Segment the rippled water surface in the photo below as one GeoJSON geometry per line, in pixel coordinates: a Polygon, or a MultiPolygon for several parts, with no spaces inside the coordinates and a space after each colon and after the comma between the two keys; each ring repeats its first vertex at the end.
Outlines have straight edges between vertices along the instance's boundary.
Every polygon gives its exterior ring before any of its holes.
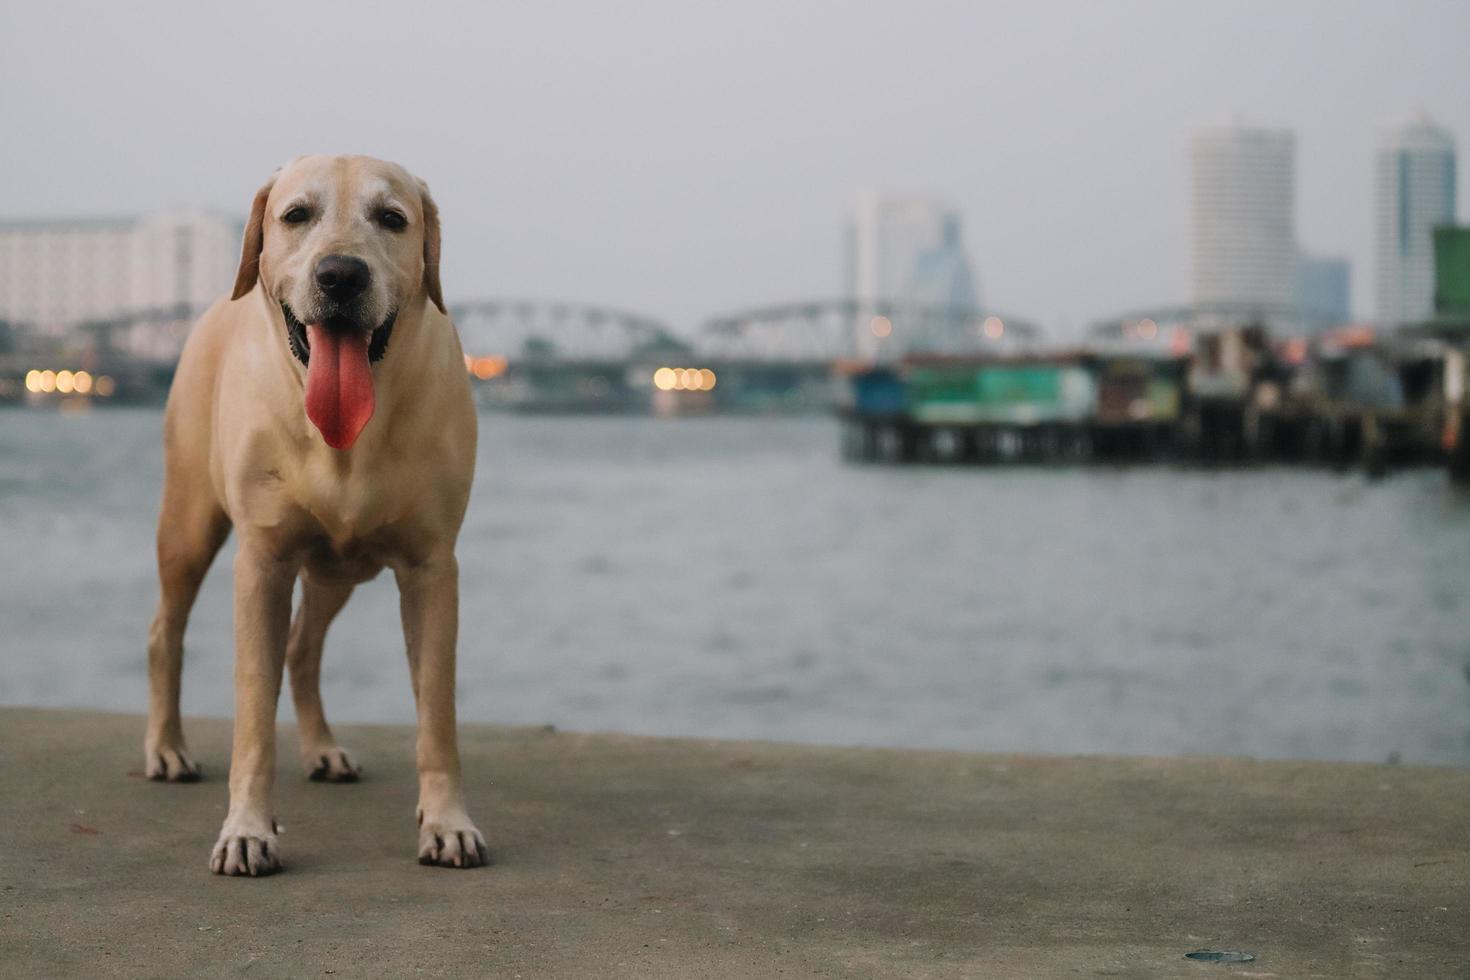
{"type": "MultiPolygon", "coordinates": [[[[1470,579],[1470,503],[1429,470],[1375,482],[1318,472],[877,468],[842,463],[831,419],[483,418],[477,484],[459,549],[462,570],[461,719],[638,732],[1061,753],[1238,754],[1470,765],[1470,579]]],[[[74,415],[0,411],[0,702],[143,711],[146,695],[144,637],[156,598],[152,544],[161,469],[158,412],[122,411],[74,415]]],[[[413,715],[391,575],[360,588],[328,639],[323,681],[329,717],[345,721],[410,721],[413,715]]],[[[187,637],[185,712],[226,715],[232,710],[229,547],[207,580],[187,637]]]]}

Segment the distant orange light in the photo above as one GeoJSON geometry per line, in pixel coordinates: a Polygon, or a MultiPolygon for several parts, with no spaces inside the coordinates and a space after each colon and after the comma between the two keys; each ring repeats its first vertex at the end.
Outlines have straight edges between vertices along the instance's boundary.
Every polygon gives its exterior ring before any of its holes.
{"type": "Polygon", "coordinates": [[[1343,348],[1350,348],[1371,346],[1374,342],[1375,336],[1373,328],[1368,326],[1353,326],[1342,328],[1333,332],[1332,339],[1343,348]]]}
{"type": "Polygon", "coordinates": [[[1141,338],[1151,340],[1157,336],[1158,332],[1158,325],[1152,318],[1145,318],[1138,322],[1138,333],[1141,338]]]}
{"type": "Polygon", "coordinates": [[[879,338],[885,338],[891,335],[892,329],[892,324],[888,317],[882,315],[873,317],[870,324],[870,328],[873,335],[879,338]]]}
{"type": "Polygon", "coordinates": [[[504,374],[508,366],[507,358],[495,356],[475,357],[470,363],[470,370],[479,380],[487,380],[504,374]]]}
{"type": "Polygon", "coordinates": [[[104,375],[96,379],[95,386],[96,393],[100,396],[105,397],[109,397],[113,395],[115,391],[115,381],[109,376],[104,375]]]}
{"type": "Polygon", "coordinates": [[[985,319],[982,325],[982,329],[985,336],[992,340],[998,340],[1004,335],[1005,325],[999,317],[991,316],[985,319]]]}

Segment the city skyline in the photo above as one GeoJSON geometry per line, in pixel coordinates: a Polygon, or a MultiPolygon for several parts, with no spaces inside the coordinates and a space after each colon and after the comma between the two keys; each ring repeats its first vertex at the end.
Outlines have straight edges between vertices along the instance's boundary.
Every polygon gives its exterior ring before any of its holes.
{"type": "Polygon", "coordinates": [[[415,26],[435,44],[435,74],[421,86],[404,86],[379,53],[403,51],[400,23],[371,10],[344,21],[316,8],[292,8],[288,19],[321,50],[316,58],[278,40],[264,15],[247,23],[201,6],[165,3],[140,16],[99,4],[85,17],[41,7],[0,11],[0,27],[23,42],[0,69],[7,90],[34,95],[6,100],[0,216],[142,213],[186,205],[240,212],[273,166],[303,150],[360,150],[400,161],[430,182],[445,214],[444,279],[451,296],[522,294],[598,302],[646,312],[688,329],[711,312],[827,294],[841,278],[840,226],[856,187],[943,195],[965,217],[967,246],[980,270],[985,302],[1033,318],[1063,337],[1112,312],[1187,298],[1187,163],[1183,149],[1193,128],[1237,115],[1298,133],[1298,236],[1305,251],[1351,259],[1354,313],[1372,312],[1372,169],[1378,133],[1422,108],[1456,134],[1470,133],[1470,70],[1453,43],[1470,25],[1470,10],[1433,5],[1340,4],[1331,11],[1222,3],[1176,6],[1139,2],[1098,10],[1070,5],[963,8],[931,3],[856,11],[810,3],[697,13],[672,4],[650,6],[639,15],[560,5],[493,12],[433,4],[415,26]],[[326,113],[307,111],[304,99],[348,78],[353,95],[326,113]],[[1415,55],[1370,71],[1387,46],[1415,55]]]}
{"type": "MultiPolygon", "coordinates": [[[[232,274],[243,218],[223,211],[186,207],[139,215],[0,218],[0,319],[52,335],[86,321],[171,306],[200,310],[221,293],[232,274]],[[88,262],[96,263],[97,278],[83,281],[88,262]],[[73,293],[46,288],[76,283],[73,293]]],[[[1301,325],[1312,330],[1353,320],[1350,261],[1340,256],[1314,254],[1301,245],[1295,229],[1296,131],[1237,122],[1194,129],[1186,146],[1191,183],[1189,303],[1259,305],[1264,309],[1297,308],[1301,325]]],[[[885,193],[869,188],[858,191],[844,228],[842,296],[870,306],[880,301],[933,309],[995,310],[981,303],[974,260],[962,240],[963,215],[942,197],[885,193]]],[[[1419,111],[1410,123],[1385,131],[1376,153],[1374,294],[1376,322],[1387,325],[1428,318],[1433,275],[1430,230],[1455,221],[1455,137],[1419,111]],[[1394,320],[1384,296],[1386,242],[1396,254],[1398,275],[1403,276],[1405,237],[1415,238],[1413,275],[1418,305],[1394,320]],[[1385,236],[1385,215],[1393,216],[1399,237],[1385,236]],[[1385,183],[1388,164],[1397,178],[1385,183]],[[1384,193],[1391,182],[1400,194],[1384,193]]],[[[865,321],[857,325],[858,349],[872,355],[874,345],[865,321]]],[[[1118,311],[1095,315],[1100,322],[1118,311]]]]}

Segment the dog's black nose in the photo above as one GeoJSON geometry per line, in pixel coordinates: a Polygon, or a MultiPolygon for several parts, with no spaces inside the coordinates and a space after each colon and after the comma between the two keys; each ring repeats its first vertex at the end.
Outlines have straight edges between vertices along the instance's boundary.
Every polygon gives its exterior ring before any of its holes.
{"type": "Polygon", "coordinates": [[[370,269],[362,259],[343,255],[328,255],[319,260],[315,269],[315,280],[324,293],[333,300],[346,301],[353,299],[366,290],[370,280],[370,269]]]}

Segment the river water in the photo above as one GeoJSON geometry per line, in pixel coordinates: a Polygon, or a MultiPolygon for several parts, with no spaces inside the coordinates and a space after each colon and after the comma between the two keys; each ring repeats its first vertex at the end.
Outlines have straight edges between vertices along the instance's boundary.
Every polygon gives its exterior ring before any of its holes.
{"type": "MultiPolygon", "coordinates": [[[[459,548],[463,586],[459,702],[462,721],[552,724],[570,729],[1047,753],[1208,754],[1415,762],[1470,767],[1470,596],[1470,502],[1429,469],[1377,481],[1305,470],[883,468],[842,462],[834,420],[491,417],[482,418],[478,481],[459,548]]],[[[159,412],[126,409],[73,415],[13,410],[0,415],[0,703],[142,711],[146,704],[145,636],[156,598],[152,544],[161,469],[159,412]]],[[[360,588],[328,638],[323,693],[332,720],[406,722],[414,717],[391,574],[360,588]]],[[[187,634],[185,713],[228,715],[231,709],[230,545],[207,580],[187,634]]]]}

